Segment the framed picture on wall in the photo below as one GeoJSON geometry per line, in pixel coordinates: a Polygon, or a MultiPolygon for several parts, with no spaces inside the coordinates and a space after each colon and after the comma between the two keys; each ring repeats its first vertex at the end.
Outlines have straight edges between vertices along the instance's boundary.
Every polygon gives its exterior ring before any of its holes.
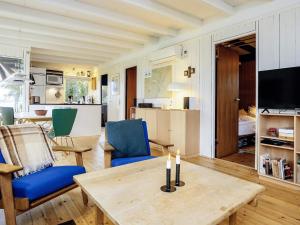
{"type": "Polygon", "coordinates": [[[119,95],[120,89],[120,78],[119,74],[117,74],[111,78],[111,95],[119,95]]]}

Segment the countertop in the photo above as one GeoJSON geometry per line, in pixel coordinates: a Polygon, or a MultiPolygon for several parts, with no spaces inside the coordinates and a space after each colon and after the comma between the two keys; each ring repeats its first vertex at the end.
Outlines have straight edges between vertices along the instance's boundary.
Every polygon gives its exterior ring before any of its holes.
{"type": "Polygon", "coordinates": [[[85,105],[90,105],[88,106],[92,105],[96,105],[99,106],[103,104],[89,104],[91,103],[81,104],[76,103],[74,104],[66,104],[68,103],[57,104],[53,103],[55,104],[31,104],[29,105],[34,106],[43,105],[41,106],[50,105],[48,106],[53,105],[80,105],[84,106],[85,105]]]}

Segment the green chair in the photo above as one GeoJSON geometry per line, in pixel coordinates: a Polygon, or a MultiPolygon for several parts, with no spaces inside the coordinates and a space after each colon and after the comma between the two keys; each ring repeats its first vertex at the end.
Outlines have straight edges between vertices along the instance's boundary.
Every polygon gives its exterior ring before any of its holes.
{"type": "Polygon", "coordinates": [[[67,138],[71,138],[72,145],[74,148],[74,144],[72,138],[69,136],[72,130],[73,126],[77,113],[77,109],[74,109],[71,108],[67,109],[53,109],[52,112],[52,128],[48,134],[49,138],[56,144],[57,144],[57,138],[61,136],[61,145],[62,143],[62,138],[65,137],[66,143],[68,147],[68,143],[67,138]],[[56,141],[53,140],[55,139],[56,141]]]}
{"type": "Polygon", "coordinates": [[[0,116],[2,124],[3,125],[13,125],[14,123],[14,109],[11,107],[0,107],[0,116]]]}

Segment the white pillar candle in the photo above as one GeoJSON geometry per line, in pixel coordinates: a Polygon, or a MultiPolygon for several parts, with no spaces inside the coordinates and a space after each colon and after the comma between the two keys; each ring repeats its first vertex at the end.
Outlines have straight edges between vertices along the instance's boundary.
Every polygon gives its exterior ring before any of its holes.
{"type": "Polygon", "coordinates": [[[180,152],[178,148],[176,156],[176,164],[180,164],[180,152]]]}
{"type": "Polygon", "coordinates": [[[171,169],[171,161],[170,154],[169,154],[167,162],[167,169],[171,169]]]}

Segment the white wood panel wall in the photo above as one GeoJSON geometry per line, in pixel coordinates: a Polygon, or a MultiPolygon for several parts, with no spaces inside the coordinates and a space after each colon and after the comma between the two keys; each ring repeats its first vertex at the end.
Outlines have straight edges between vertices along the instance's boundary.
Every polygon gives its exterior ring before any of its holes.
{"type": "Polygon", "coordinates": [[[260,71],[279,68],[279,16],[280,15],[276,14],[275,15],[271,15],[263,18],[259,20],[259,41],[258,45],[259,57],[259,69],[260,71]]]}
{"type": "Polygon", "coordinates": [[[213,69],[212,60],[212,35],[206,35],[200,38],[200,44],[200,155],[213,158],[214,152],[214,148],[213,142],[214,140],[213,131],[214,111],[213,113],[214,96],[212,86],[214,82],[212,72],[213,74],[212,67],[213,69]]]}
{"type": "Polygon", "coordinates": [[[296,10],[294,9],[290,10],[280,13],[279,17],[280,27],[280,68],[292,67],[296,66],[296,14],[296,10]]]}

